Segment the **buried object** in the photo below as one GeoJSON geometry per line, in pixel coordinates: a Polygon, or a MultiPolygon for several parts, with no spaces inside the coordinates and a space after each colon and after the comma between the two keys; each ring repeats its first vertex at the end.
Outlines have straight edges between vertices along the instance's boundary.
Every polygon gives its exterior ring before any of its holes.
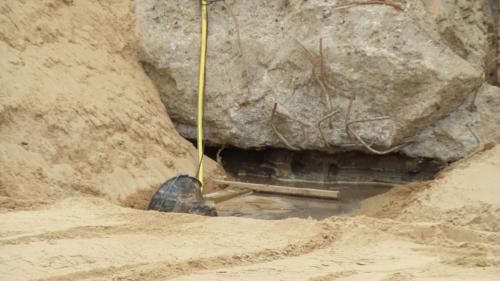
{"type": "Polygon", "coordinates": [[[160,186],[153,196],[147,209],[150,210],[155,210],[165,212],[189,213],[210,216],[217,216],[217,211],[214,205],[206,202],[205,201],[201,192],[201,185],[200,181],[193,177],[186,175],[179,175],[167,181],[160,186]]]}

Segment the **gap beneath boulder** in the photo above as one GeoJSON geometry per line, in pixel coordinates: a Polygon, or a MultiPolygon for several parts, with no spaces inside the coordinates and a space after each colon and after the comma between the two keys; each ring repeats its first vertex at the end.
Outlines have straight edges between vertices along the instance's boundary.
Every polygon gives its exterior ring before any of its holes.
{"type": "Polygon", "coordinates": [[[400,154],[378,155],[371,155],[359,152],[344,152],[333,154],[316,151],[292,151],[281,149],[249,150],[231,147],[230,148],[208,147],[205,154],[221,163],[229,176],[238,181],[303,188],[310,188],[339,191],[339,200],[332,200],[260,193],[249,194],[216,204],[220,216],[237,216],[264,219],[282,219],[292,217],[323,219],[327,217],[350,214],[358,208],[361,200],[389,191],[393,186],[416,181],[424,181],[432,179],[445,164],[432,159],[420,158],[411,158],[400,154]]]}

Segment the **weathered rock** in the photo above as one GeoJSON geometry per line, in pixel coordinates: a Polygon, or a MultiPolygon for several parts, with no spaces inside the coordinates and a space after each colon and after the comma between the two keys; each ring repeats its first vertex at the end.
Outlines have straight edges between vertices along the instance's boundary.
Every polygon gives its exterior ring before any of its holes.
{"type": "Polygon", "coordinates": [[[439,41],[447,47],[463,58],[474,64],[485,64],[485,59],[488,61],[494,58],[494,53],[490,52],[493,32],[491,21],[491,5],[487,1],[449,0],[433,0],[431,1],[415,1],[414,5],[422,5],[423,9],[416,9],[413,17],[419,21],[423,21],[422,26],[427,34],[435,41],[439,41]]]}
{"type": "MultiPolygon", "coordinates": [[[[354,135],[381,151],[390,148],[419,136],[430,126],[456,110],[474,90],[482,84],[482,65],[489,56],[488,32],[490,17],[486,1],[410,1],[401,2],[402,11],[387,5],[367,5],[338,8],[339,1],[233,1],[219,2],[209,5],[209,42],[205,122],[206,137],[211,143],[228,144],[244,148],[269,146],[330,151],[364,149],[354,135]],[[350,121],[386,116],[387,119],[353,124],[351,136],[346,131],[349,97],[356,97],[351,108],[350,121]],[[324,139],[317,125],[319,120],[332,112],[332,119],[321,123],[324,139]],[[278,105],[274,121],[276,131],[270,126],[274,103],[278,105]],[[319,48],[321,38],[323,44],[322,57],[319,48]]],[[[199,9],[197,1],[171,1],[145,0],[137,2],[136,10],[142,30],[142,45],[141,56],[145,69],[160,90],[163,102],[181,134],[189,138],[195,138],[199,47],[199,9]]],[[[432,156],[441,159],[453,159],[463,156],[467,151],[463,149],[458,151],[433,151],[432,156]]],[[[430,155],[430,151],[422,151],[417,144],[404,149],[407,154],[418,156],[430,155]]]]}
{"type": "Polygon", "coordinates": [[[472,104],[473,96],[463,103],[458,110],[454,111],[441,120],[425,129],[417,138],[415,143],[403,149],[403,151],[410,156],[418,156],[432,158],[439,158],[448,161],[456,160],[463,157],[481,147],[490,143],[500,143],[500,132],[498,131],[500,127],[500,88],[485,84],[478,90],[474,105],[472,104]]]}

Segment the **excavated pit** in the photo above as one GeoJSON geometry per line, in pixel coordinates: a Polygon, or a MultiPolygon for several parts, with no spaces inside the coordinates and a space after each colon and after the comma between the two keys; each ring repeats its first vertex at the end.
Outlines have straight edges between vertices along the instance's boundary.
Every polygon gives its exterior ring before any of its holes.
{"type": "Polygon", "coordinates": [[[207,155],[217,160],[234,180],[244,182],[339,191],[339,196],[338,200],[279,195],[263,193],[253,193],[216,204],[220,216],[236,216],[263,219],[282,219],[291,217],[323,219],[327,217],[351,214],[359,208],[361,200],[386,192],[396,185],[417,181],[424,181],[432,179],[445,164],[435,160],[422,158],[410,158],[401,154],[377,155],[372,155],[359,152],[344,152],[333,154],[316,151],[291,151],[282,149],[248,150],[236,148],[224,148],[211,147],[206,149],[207,155]]]}

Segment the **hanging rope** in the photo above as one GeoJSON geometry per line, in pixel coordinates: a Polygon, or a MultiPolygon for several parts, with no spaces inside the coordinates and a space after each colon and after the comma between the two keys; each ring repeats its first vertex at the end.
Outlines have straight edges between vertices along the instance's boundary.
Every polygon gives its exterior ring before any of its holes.
{"type": "Polygon", "coordinates": [[[204,107],[203,109],[204,101],[205,75],[206,56],[207,46],[207,0],[200,0],[201,6],[201,40],[200,53],[199,76],[198,105],[197,130],[197,143],[199,166],[197,176],[198,179],[201,183],[201,190],[203,191],[204,186],[203,183],[204,174],[203,159],[204,150],[203,141],[203,119],[204,107]]]}

